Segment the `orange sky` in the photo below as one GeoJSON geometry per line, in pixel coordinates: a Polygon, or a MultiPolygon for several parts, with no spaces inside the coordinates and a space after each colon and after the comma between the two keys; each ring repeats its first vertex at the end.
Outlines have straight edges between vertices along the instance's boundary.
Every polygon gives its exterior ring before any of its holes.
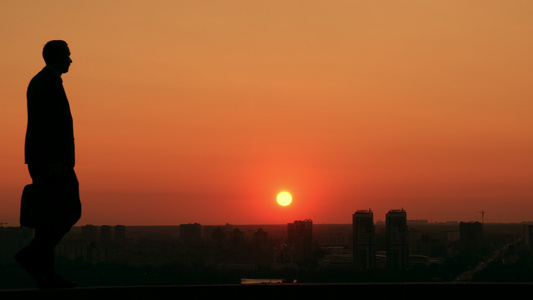
{"type": "Polygon", "coordinates": [[[77,171],[84,211],[79,224],[171,225],[192,222],[207,224],[254,224],[287,223],[308,217],[316,223],[350,223],[354,210],[371,208],[380,221],[389,209],[405,208],[409,219],[480,221],[479,211],[484,210],[486,222],[517,222],[533,220],[533,72],[533,1],[464,0],[406,1],[284,1],[170,1],[12,1],[0,1],[2,56],[0,60],[1,139],[0,156],[0,221],[17,227],[20,193],[30,180],[23,158],[26,111],[25,94],[28,81],[44,66],[40,54],[45,41],[62,38],[69,43],[74,63],[63,78],[74,119],[77,154],[77,171]],[[280,208],[274,200],[281,189],[293,192],[293,205],[280,208]]]}

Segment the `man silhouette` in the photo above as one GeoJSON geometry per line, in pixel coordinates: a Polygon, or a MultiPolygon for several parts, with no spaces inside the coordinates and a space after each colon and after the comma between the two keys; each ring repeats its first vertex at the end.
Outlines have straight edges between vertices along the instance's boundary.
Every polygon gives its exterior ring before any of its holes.
{"type": "Polygon", "coordinates": [[[68,72],[71,63],[69,47],[65,41],[55,40],[49,42],[44,46],[42,54],[46,65],[30,82],[27,91],[27,107],[28,119],[25,144],[25,162],[28,166],[34,189],[35,206],[31,208],[35,217],[27,224],[20,225],[34,228],[34,237],[30,244],[15,255],[15,259],[37,282],[40,288],[61,288],[74,287],[73,283],[64,279],[54,271],[54,249],[63,237],[79,219],[81,215],[81,205],[79,197],[78,181],[74,169],[74,146],[73,123],[69,104],[62,83],[61,74],[68,72]]]}

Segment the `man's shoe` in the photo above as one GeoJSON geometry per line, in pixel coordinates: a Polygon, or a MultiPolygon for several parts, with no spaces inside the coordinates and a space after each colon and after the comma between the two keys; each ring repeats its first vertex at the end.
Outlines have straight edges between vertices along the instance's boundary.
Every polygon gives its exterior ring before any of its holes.
{"type": "Polygon", "coordinates": [[[68,281],[57,275],[51,278],[46,279],[41,282],[39,282],[39,288],[44,289],[57,289],[68,288],[72,288],[76,287],[76,283],[69,281],[68,281]]]}

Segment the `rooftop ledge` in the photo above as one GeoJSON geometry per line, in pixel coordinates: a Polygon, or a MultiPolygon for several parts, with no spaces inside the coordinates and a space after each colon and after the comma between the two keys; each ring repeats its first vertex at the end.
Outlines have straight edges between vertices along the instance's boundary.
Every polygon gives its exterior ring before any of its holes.
{"type": "Polygon", "coordinates": [[[135,286],[101,287],[81,287],[69,289],[54,289],[46,290],[36,289],[0,290],[0,299],[4,300],[13,299],[24,299],[28,297],[44,297],[44,299],[74,299],[78,300],[89,299],[93,300],[99,297],[106,297],[104,299],[133,299],[167,299],[192,296],[200,299],[204,297],[215,297],[219,299],[227,299],[231,297],[235,299],[247,298],[260,299],[291,299],[309,296],[313,299],[320,297],[340,297],[346,293],[356,293],[352,295],[369,295],[377,299],[384,297],[395,297],[395,299],[453,299],[462,294],[467,295],[475,295],[477,299],[495,299],[501,297],[509,297],[515,295],[521,295],[525,292],[533,290],[533,283],[378,283],[294,284],[264,284],[242,285],[190,285],[168,286],[135,286]]]}

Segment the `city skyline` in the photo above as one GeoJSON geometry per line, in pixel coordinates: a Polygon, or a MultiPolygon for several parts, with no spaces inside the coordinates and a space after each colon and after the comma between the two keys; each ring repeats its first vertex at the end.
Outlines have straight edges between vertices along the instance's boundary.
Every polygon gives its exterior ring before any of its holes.
{"type": "MultiPolygon", "coordinates": [[[[387,215],[392,212],[406,212],[406,210],[402,208],[393,208],[385,210],[382,213],[378,212],[377,215],[371,207],[366,209],[356,209],[347,214],[346,222],[332,223],[322,223],[314,221],[312,218],[303,217],[290,220],[288,219],[279,223],[260,223],[256,222],[246,223],[235,223],[230,220],[220,223],[203,223],[191,217],[191,221],[181,222],[183,223],[178,222],[170,224],[126,224],[114,222],[115,223],[104,223],[100,224],[94,223],[76,224],[75,227],[90,226],[102,226],[107,227],[111,226],[152,227],[167,227],[187,225],[216,226],[255,226],[270,225],[274,226],[285,225],[293,222],[303,222],[308,220],[315,224],[322,225],[352,225],[354,221],[354,215],[361,214],[370,214],[373,225],[386,225],[387,215]]],[[[487,222],[484,220],[486,211],[477,211],[474,218],[466,219],[434,220],[422,217],[420,218],[406,218],[406,223],[419,224],[456,224],[464,223],[497,224],[529,224],[533,223],[533,220],[529,221],[505,222],[487,222]]],[[[11,224],[0,221],[0,227],[19,227],[21,224],[11,224]]]]}
{"type": "Polygon", "coordinates": [[[292,220],[311,219],[317,224],[350,223],[353,211],[372,207],[376,220],[383,220],[388,209],[406,209],[411,219],[425,219],[435,222],[481,220],[481,211],[485,211],[484,222],[520,222],[533,220],[533,134],[532,43],[533,21],[533,1],[412,1],[408,3],[388,0],[377,3],[357,0],[309,1],[157,1],[90,1],[0,1],[0,18],[5,43],[1,60],[0,152],[0,222],[16,227],[18,223],[21,192],[30,179],[23,155],[26,124],[26,90],[30,79],[45,65],[40,53],[46,41],[63,38],[69,45],[73,62],[68,73],[62,76],[74,120],[76,165],[83,211],[79,224],[168,225],[197,222],[204,224],[283,224],[292,220]],[[275,196],[283,190],[292,193],[291,205],[279,206],[275,196]]]}
{"type": "MultiPolygon", "coordinates": [[[[388,210],[385,224],[374,223],[372,209],[355,211],[352,224],[314,224],[311,219],[297,220],[281,225],[203,225],[196,222],[174,226],[151,227],[114,225],[85,225],[77,227],[66,239],[59,250],[62,256],[94,262],[120,262],[133,265],[152,262],[158,265],[163,261],[169,263],[176,260],[193,261],[198,259],[197,255],[191,255],[190,249],[202,252],[205,259],[215,265],[224,262],[230,270],[255,270],[259,265],[274,270],[318,263],[318,268],[322,270],[350,270],[357,272],[388,270],[419,272],[421,266],[438,265],[449,259],[462,255],[480,258],[484,256],[488,264],[496,255],[487,255],[487,244],[499,254],[511,245],[501,241],[508,241],[522,249],[530,249],[531,224],[498,224],[488,225],[486,230],[481,222],[469,222],[432,224],[419,222],[409,224],[406,211],[402,209],[388,210]],[[138,257],[136,247],[149,249],[156,257],[138,257]],[[241,254],[219,257],[217,251],[234,251],[241,254]],[[500,246],[495,246],[492,241],[497,241],[500,246]]],[[[4,228],[2,238],[11,241],[11,247],[28,238],[30,231],[13,228],[4,228]]],[[[474,271],[457,274],[456,280],[469,281],[474,271]]],[[[0,257],[0,262],[10,260],[9,255],[5,255],[9,247],[4,247],[0,257]]],[[[515,250],[508,253],[516,257],[515,250]]]]}

